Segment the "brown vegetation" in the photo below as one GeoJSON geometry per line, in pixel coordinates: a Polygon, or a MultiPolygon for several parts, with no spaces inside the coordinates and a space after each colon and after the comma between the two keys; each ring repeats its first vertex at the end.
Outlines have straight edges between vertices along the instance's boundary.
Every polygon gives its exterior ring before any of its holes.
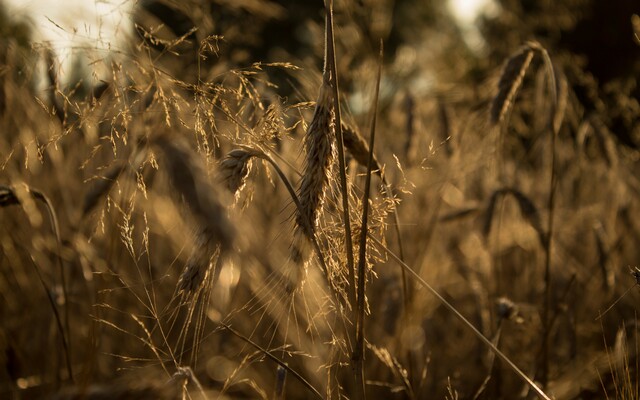
{"type": "Polygon", "coordinates": [[[55,63],[50,52],[29,47],[29,31],[0,10],[0,257],[0,397],[20,399],[282,398],[423,398],[506,399],[534,397],[564,399],[610,398],[639,399],[637,333],[640,191],[640,134],[638,16],[613,5],[607,19],[626,14],[629,58],[605,72],[573,35],[598,17],[578,10],[600,10],[596,0],[572,0],[559,10],[554,2],[503,2],[496,17],[482,19],[483,49],[469,49],[440,0],[425,5],[407,0],[335,1],[335,20],[324,23],[331,1],[311,7],[296,1],[196,1],[189,7],[159,0],[143,2],[136,11],[137,32],[130,45],[94,62],[110,72],[99,85],[89,78],[63,85],[53,72],[39,77],[33,60],[55,63]],[[37,79],[50,79],[45,93],[36,89],[37,79]],[[385,57],[378,55],[378,39],[385,41],[385,57]],[[285,44],[287,28],[300,34],[285,44]]]}

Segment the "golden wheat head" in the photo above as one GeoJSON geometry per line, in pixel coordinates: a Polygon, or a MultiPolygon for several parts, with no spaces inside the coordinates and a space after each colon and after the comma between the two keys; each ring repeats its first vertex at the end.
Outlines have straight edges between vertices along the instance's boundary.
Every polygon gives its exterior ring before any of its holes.
{"type": "Polygon", "coordinates": [[[323,202],[326,186],[330,178],[331,164],[335,146],[335,118],[331,90],[327,83],[322,84],[312,120],[309,126],[304,140],[306,154],[304,171],[298,191],[298,195],[301,207],[296,210],[296,227],[308,238],[312,238],[316,229],[319,212],[323,202]]]}
{"type": "Polygon", "coordinates": [[[236,195],[242,190],[246,183],[246,179],[250,172],[252,159],[261,153],[248,148],[241,148],[239,149],[235,149],[227,154],[220,164],[220,179],[228,190],[232,193],[236,195]]]}

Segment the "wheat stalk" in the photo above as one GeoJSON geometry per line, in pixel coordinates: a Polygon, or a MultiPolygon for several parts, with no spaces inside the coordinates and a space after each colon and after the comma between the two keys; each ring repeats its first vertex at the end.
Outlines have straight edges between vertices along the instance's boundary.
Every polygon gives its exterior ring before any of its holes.
{"type": "MultiPolygon", "coordinates": [[[[64,323],[65,330],[54,300],[51,294],[51,290],[47,285],[43,278],[39,268],[32,256],[29,257],[31,262],[46,293],[53,311],[65,355],[66,366],[70,381],[74,381],[74,377],[71,362],[71,351],[69,346],[71,333],[69,319],[69,309],[68,292],[65,273],[61,253],[61,244],[60,233],[57,215],[49,198],[42,192],[31,187],[25,185],[25,191],[35,199],[43,203],[48,213],[52,230],[56,240],[57,260],[61,278],[61,283],[63,295],[63,301],[65,306],[64,323]]],[[[11,186],[0,185],[0,207],[4,207],[14,205],[21,205],[27,213],[27,208],[24,203],[27,199],[20,196],[11,186]]]]}
{"type": "MultiPolygon", "coordinates": [[[[501,122],[510,108],[521,85],[525,74],[536,52],[542,57],[546,70],[552,101],[551,114],[549,120],[549,130],[551,134],[551,143],[550,147],[551,159],[551,173],[548,203],[547,230],[546,236],[539,233],[545,251],[545,291],[543,311],[543,320],[544,330],[543,334],[541,379],[543,387],[547,386],[549,361],[549,335],[552,319],[550,315],[551,299],[551,262],[555,198],[555,188],[557,179],[556,168],[556,137],[563,121],[566,104],[566,88],[562,86],[558,87],[555,71],[547,50],[539,42],[529,41],[521,49],[506,62],[498,85],[499,90],[493,101],[491,109],[491,121],[495,124],[501,122]]],[[[520,205],[522,198],[518,198],[520,205]]]]}

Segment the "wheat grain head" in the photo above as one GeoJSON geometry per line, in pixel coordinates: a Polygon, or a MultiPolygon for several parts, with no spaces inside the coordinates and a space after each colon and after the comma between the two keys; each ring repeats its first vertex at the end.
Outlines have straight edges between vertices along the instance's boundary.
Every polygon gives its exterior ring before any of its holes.
{"type": "Polygon", "coordinates": [[[304,140],[305,154],[305,162],[304,171],[298,191],[298,196],[301,207],[296,210],[296,224],[297,230],[310,239],[314,236],[319,214],[324,198],[325,190],[331,174],[331,163],[334,157],[335,145],[335,118],[331,88],[325,81],[321,86],[312,121],[309,126],[304,140]]]}
{"type": "Polygon", "coordinates": [[[508,59],[502,70],[498,85],[498,92],[492,102],[490,114],[492,124],[500,123],[511,106],[519,89],[522,84],[523,79],[536,51],[540,50],[540,45],[535,42],[528,42],[517,52],[508,59]]]}
{"type": "Polygon", "coordinates": [[[223,196],[216,187],[209,182],[205,168],[199,155],[194,151],[179,137],[162,134],[152,140],[152,145],[162,151],[165,168],[173,187],[180,196],[188,209],[198,230],[205,232],[220,246],[223,252],[232,248],[236,237],[236,230],[229,219],[225,208],[220,200],[223,196]]]}

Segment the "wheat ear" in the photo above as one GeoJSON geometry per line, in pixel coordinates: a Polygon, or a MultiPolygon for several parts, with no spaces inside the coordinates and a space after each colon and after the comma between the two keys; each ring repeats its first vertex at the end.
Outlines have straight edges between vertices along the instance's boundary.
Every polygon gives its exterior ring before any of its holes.
{"type": "MultiPolygon", "coordinates": [[[[342,130],[344,145],[356,162],[360,165],[366,168],[368,164],[369,151],[369,147],[365,140],[360,133],[355,127],[342,122],[342,130]]],[[[382,168],[374,152],[372,163],[373,161],[372,169],[377,175],[382,176],[382,168]]]]}
{"type": "Polygon", "coordinates": [[[298,191],[298,196],[301,207],[296,210],[296,227],[306,238],[311,239],[315,233],[319,214],[324,198],[325,190],[330,178],[331,164],[334,156],[335,130],[335,115],[333,111],[332,94],[328,82],[324,81],[320,90],[313,117],[308,129],[304,140],[305,152],[305,162],[304,171],[298,191]]]}
{"type": "Polygon", "coordinates": [[[236,236],[236,230],[227,216],[226,210],[219,199],[223,196],[209,181],[203,163],[198,154],[193,151],[184,141],[177,137],[170,137],[166,133],[153,139],[152,144],[163,153],[164,165],[173,187],[180,196],[187,207],[200,231],[210,235],[215,244],[219,245],[222,252],[232,249],[236,236]]]}
{"type": "Polygon", "coordinates": [[[228,190],[232,193],[237,196],[244,186],[245,186],[247,177],[251,171],[252,163],[252,158],[262,153],[247,147],[244,148],[234,149],[227,154],[220,164],[220,179],[228,190]]]}
{"type": "Polygon", "coordinates": [[[501,122],[511,106],[522,84],[523,79],[536,51],[542,47],[536,42],[528,42],[517,52],[508,59],[502,70],[498,85],[498,92],[492,102],[490,114],[492,124],[501,122]]]}
{"type": "Polygon", "coordinates": [[[534,203],[525,195],[515,188],[503,188],[494,192],[491,197],[484,216],[483,227],[483,233],[486,238],[491,232],[493,217],[495,212],[495,208],[499,199],[507,195],[512,195],[516,200],[521,213],[525,219],[536,232],[541,245],[544,246],[546,242],[546,236],[538,210],[534,203]]]}

